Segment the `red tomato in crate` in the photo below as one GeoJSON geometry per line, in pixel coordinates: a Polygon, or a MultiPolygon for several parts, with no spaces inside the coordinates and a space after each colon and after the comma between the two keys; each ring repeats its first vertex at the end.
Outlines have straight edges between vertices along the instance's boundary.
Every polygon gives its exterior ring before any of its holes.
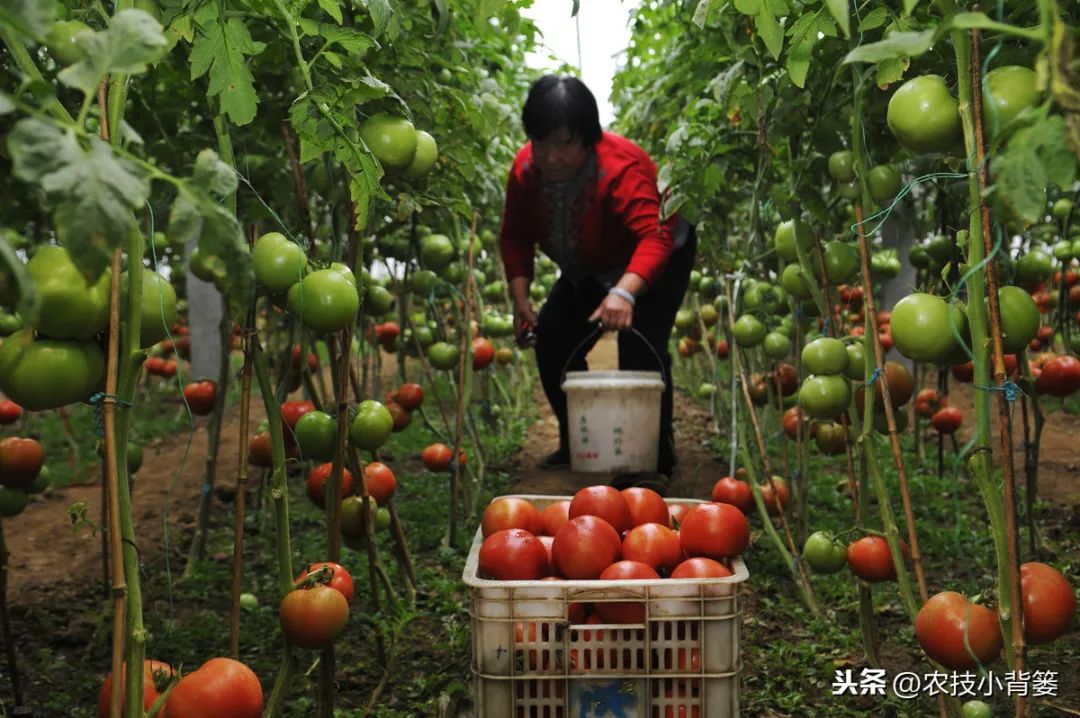
{"type": "Polygon", "coordinates": [[[683,560],[683,552],[678,533],[662,524],[656,523],[645,523],[635,527],[628,532],[622,542],[622,555],[625,560],[643,563],[656,571],[669,572],[683,560]]]}
{"type": "Polygon", "coordinates": [[[670,514],[667,504],[659,494],[651,489],[639,487],[626,488],[621,492],[630,510],[633,527],[648,523],[658,523],[666,526],[670,526],[670,514]]]}
{"type": "Polygon", "coordinates": [[[621,533],[633,527],[633,518],[629,505],[621,492],[611,486],[603,485],[597,485],[584,488],[578,491],[571,501],[569,512],[571,518],[583,516],[595,516],[604,520],[614,528],[617,532],[621,533]]]}
{"type": "Polygon", "coordinates": [[[541,513],[541,534],[553,537],[558,531],[569,519],[569,512],[570,500],[561,500],[550,503],[541,513]]]}
{"type": "Polygon", "coordinates": [[[692,507],[686,504],[670,504],[669,508],[672,524],[676,526],[680,525],[692,507]]]}
{"type": "MultiPolygon", "coordinates": [[[[602,623],[633,624],[644,623],[646,616],[645,602],[630,601],[620,602],[597,602],[595,606],[596,612],[602,623]]],[[[651,579],[661,578],[654,569],[648,565],[637,561],[623,560],[612,564],[599,575],[599,580],[621,581],[651,579]]]]}
{"type": "Polygon", "coordinates": [[[496,532],[486,538],[480,548],[478,569],[481,577],[503,581],[526,580],[537,580],[543,578],[548,569],[548,553],[542,542],[531,533],[522,529],[512,528],[496,532]]]}
{"type": "Polygon", "coordinates": [[[750,531],[746,516],[737,508],[728,504],[709,503],[697,505],[687,514],[680,528],[680,539],[683,549],[689,557],[702,556],[715,559],[738,556],[749,546],[750,531]]]}
{"type": "Polygon", "coordinates": [[[596,579],[609,566],[621,558],[621,540],[617,531],[604,519],[589,515],[572,518],[560,528],[554,539],[552,553],[558,573],[568,579],[596,579]]]}
{"type": "Polygon", "coordinates": [[[512,497],[501,497],[493,500],[484,511],[481,522],[482,534],[485,538],[499,531],[515,528],[524,530],[534,535],[541,535],[543,528],[540,513],[531,502],[525,499],[512,497]]]}
{"type": "Polygon", "coordinates": [[[670,579],[690,579],[723,578],[733,575],[731,570],[721,563],[712,559],[703,557],[697,557],[684,560],[671,572],[670,579]]]}

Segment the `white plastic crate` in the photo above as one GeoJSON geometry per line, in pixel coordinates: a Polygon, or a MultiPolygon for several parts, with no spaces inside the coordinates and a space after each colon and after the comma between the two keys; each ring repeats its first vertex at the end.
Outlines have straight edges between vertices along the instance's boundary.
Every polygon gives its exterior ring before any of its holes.
{"type": "MultiPolygon", "coordinates": [[[[473,692],[477,718],[731,718],[738,716],[739,628],[738,591],[750,575],[741,559],[731,561],[732,576],[719,579],[673,579],[628,581],[495,581],[478,578],[478,554],[484,538],[478,529],[462,577],[469,587],[473,646],[473,692]],[[568,618],[571,604],[622,601],[644,602],[646,619],[644,624],[572,624],[568,618]]],[[[570,497],[522,495],[542,510],[547,504],[570,497]]],[[[671,503],[697,504],[701,501],[672,498],[671,503]]]]}

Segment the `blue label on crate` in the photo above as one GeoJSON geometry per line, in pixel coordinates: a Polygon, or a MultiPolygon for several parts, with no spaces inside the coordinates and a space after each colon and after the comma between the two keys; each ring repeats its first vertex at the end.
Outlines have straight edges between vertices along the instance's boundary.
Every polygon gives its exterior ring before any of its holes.
{"type": "Polygon", "coordinates": [[[616,679],[610,680],[570,681],[570,708],[569,715],[575,718],[635,718],[643,714],[639,701],[639,681],[631,679],[616,679]]]}

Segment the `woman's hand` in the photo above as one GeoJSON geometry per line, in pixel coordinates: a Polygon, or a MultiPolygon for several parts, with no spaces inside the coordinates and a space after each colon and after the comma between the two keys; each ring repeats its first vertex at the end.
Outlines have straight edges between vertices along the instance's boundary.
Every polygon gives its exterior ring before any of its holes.
{"type": "Polygon", "coordinates": [[[513,311],[515,335],[520,337],[527,324],[530,328],[535,329],[537,322],[537,316],[532,306],[531,301],[526,300],[521,302],[515,302],[513,311]]]}
{"type": "Polygon", "coordinates": [[[631,327],[633,319],[633,305],[624,298],[614,294],[608,294],[591,316],[589,321],[599,320],[605,329],[620,331],[631,327]]]}

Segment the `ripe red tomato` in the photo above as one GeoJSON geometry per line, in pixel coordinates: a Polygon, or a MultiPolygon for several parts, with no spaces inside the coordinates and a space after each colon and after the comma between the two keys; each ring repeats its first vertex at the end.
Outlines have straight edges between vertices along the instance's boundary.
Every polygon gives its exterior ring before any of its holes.
{"type": "Polygon", "coordinates": [[[556,567],[561,575],[569,579],[584,579],[589,580],[598,578],[605,568],[621,558],[621,540],[617,531],[604,519],[591,515],[573,517],[561,527],[555,536],[552,553],[556,567]]]}
{"type": "Polygon", "coordinates": [[[893,346],[893,341],[891,333],[887,329],[884,331],[880,331],[878,336],[884,352],[888,352],[893,346]]]}
{"type": "Polygon", "coordinates": [[[475,337],[472,343],[472,365],[474,370],[482,370],[491,364],[495,358],[495,348],[489,340],[483,337],[475,337]]]}
{"type": "Polygon", "coordinates": [[[541,513],[541,523],[542,527],[541,532],[543,535],[553,537],[558,531],[569,519],[569,512],[570,500],[560,500],[550,503],[541,513]]]}
{"type": "Polygon", "coordinates": [[[17,437],[7,437],[0,441],[0,485],[16,488],[25,488],[32,484],[40,472],[44,462],[44,454],[43,449],[39,442],[34,439],[17,437]]]}
{"type": "Polygon", "coordinates": [[[6,425],[14,423],[21,417],[22,411],[21,407],[13,401],[5,399],[0,402],[0,425],[6,425]]]}
{"type": "Polygon", "coordinates": [[[679,564],[670,574],[671,579],[687,579],[720,578],[731,576],[732,572],[724,565],[712,559],[703,557],[695,557],[686,560],[679,564]]]}
{"type": "MultiPolygon", "coordinates": [[[[321,508],[325,506],[326,489],[332,470],[333,465],[330,461],[317,466],[309,473],[307,481],[307,496],[317,506],[321,508]]],[[[351,473],[346,467],[342,467],[341,494],[343,498],[351,495],[353,491],[353,477],[351,473]]]]}
{"type": "Polygon", "coordinates": [[[1072,587],[1062,574],[1047,564],[1036,562],[1029,562],[1021,565],[1021,584],[1024,612],[1024,633],[1026,641],[1030,644],[1042,644],[1051,642],[1066,632],[1076,611],[1076,598],[1072,587]]]}
{"type": "MultiPolygon", "coordinates": [[[[596,612],[602,623],[621,624],[644,623],[646,616],[646,611],[644,602],[597,602],[595,606],[596,612]]],[[[654,569],[647,564],[631,560],[623,560],[610,565],[600,574],[599,579],[617,581],[659,579],[660,577],[654,569]]]]}
{"type": "Polygon", "coordinates": [[[650,489],[641,487],[633,487],[625,489],[621,492],[630,510],[633,527],[648,523],[657,523],[670,527],[670,513],[667,505],[663,498],[656,492],[650,489]]]}
{"type": "Polygon", "coordinates": [[[680,540],[687,557],[702,556],[715,559],[737,556],[746,550],[749,545],[750,532],[748,522],[744,514],[736,507],[729,504],[711,503],[696,505],[685,517],[680,527],[680,540]]]}
{"type": "MultiPolygon", "coordinates": [[[[392,497],[396,488],[396,477],[388,466],[380,462],[371,462],[364,467],[363,478],[364,485],[368,493],[379,507],[385,505],[392,497]]],[[[351,489],[351,480],[349,484],[351,489]]]]}
{"type": "Polygon", "coordinates": [[[320,574],[320,583],[338,591],[344,596],[347,602],[351,602],[354,595],[354,582],[349,572],[340,564],[333,562],[318,562],[309,564],[295,580],[294,583],[298,584],[312,575],[320,574]]]}
{"type": "Polygon", "coordinates": [[[671,518],[672,525],[677,526],[681,525],[686,515],[692,507],[686,504],[671,504],[669,507],[669,511],[671,518]]]}
{"type": "Polygon", "coordinates": [[[716,342],[716,356],[720,359],[728,359],[730,352],[729,343],[726,339],[716,342]]]}
{"type": "Polygon", "coordinates": [[[803,428],[804,438],[813,435],[816,425],[809,424],[808,419],[805,414],[799,406],[793,406],[786,410],[783,415],[782,422],[783,429],[788,438],[792,440],[797,440],[798,436],[799,424],[801,421],[803,428]]]}
{"type": "Polygon", "coordinates": [[[646,564],[656,571],[670,571],[682,561],[684,557],[678,533],[660,523],[646,523],[636,526],[627,533],[622,543],[622,555],[625,560],[646,564]]]}
{"type": "Polygon", "coordinates": [[[539,539],[528,531],[516,527],[495,532],[485,539],[480,549],[478,571],[482,577],[502,581],[527,580],[538,580],[546,575],[549,561],[547,550],[539,539]]]}
{"type": "Polygon", "coordinates": [[[392,432],[397,433],[406,429],[411,423],[411,413],[395,401],[389,401],[384,404],[385,408],[389,411],[393,420],[392,432]]]}
{"type": "MultiPolygon", "coordinates": [[[[144,665],[143,708],[148,711],[160,696],[161,692],[166,689],[168,684],[176,675],[175,669],[170,665],[161,661],[146,659],[144,665]]],[[[98,708],[98,718],[108,718],[110,709],[112,678],[111,672],[104,681],[99,693],[98,708]]],[[[122,668],[120,684],[121,688],[121,705],[126,695],[125,683],[126,679],[126,662],[122,668]]]]}
{"type": "Polygon", "coordinates": [[[931,418],[941,405],[941,399],[936,389],[928,388],[920,391],[916,397],[915,406],[915,411],[920,417],[927,418],[931,418]]]}
{"type": "Polygon", "coordinates": [[[728,475],[717,481],[712,490],[711,498],[713,502],[733,505],[745,514],[750,512],[753,508],[754,502],[751,487],[746,483],[728,475]]]}
{"type": "Polygon", "coordinates": [[[281,404],[280,408],[282,420],[287,430],[285,434],[290,437],[296,426],[297,421],[306,413],[317,410],[314,403],[310,401],[289,401],[281,404]]]}
{"type": "Polygon", "coordinates": [[[375,325],[374,329],[378,342],[385,347],[391,347],[400,334],[400,328],[397,322],[389,321],[375,325]]]}
{"type": "Polygon", "coordinates": [[[412,411],[416,409],[422,404],[424,395],[423,389],[419,384],[411,383],[405,383],[399,387],[395,395],[395,401],[408,411],[412,411]]]}
{"type": "MultiPolygon", "coordinates": [[[[306,362],[310,371],[313,372],[318,369],[318,356],[313,352],[308,352],[306,358],[306,362]]],[[[291,355],[293,364],[298,369],[301,362],[301,347],[298,345],[293,345],[291,355]]]]}
{"type": "Polygon", "coordinates": [[[950,406],[943,406],[934,413],[931,418],[931,424],[939,433],[946,434],[953,434],[959,429],[963,422],[963,414],[958,408],[950,406]]]}
{"type": "Polygon", "coordinates": [[[1044,363],[1041,372],[1035,382],[1035,389],[1037,393],[1050,395],[1055,397],[1062,398],[1069,396],[1080,389],[1080,360],[1070,355],[1061,355],[1053,358],[1044,363]]]}
{"type": "Polygon", "coordinates": [[[153,375],[162,376],[165,363],[164,359],[160,357],[149,357],[144,363],[144,367],[148,374],[153,375]]]}
{"type": "Polygon", "coordinates": [[[780,512],[786,509],[790,499],[790,490],[786,481],[779,477],[774,476],[771,481],[765,481],[760,486],[760,490],[769,515],[779,515],[780,512]],[[779,500],[779,507],[777,506],[777,496],[779,500]],[[776,497],[774,497],[774,484],[775,488],[776,497]]]}
{"type": "Polygon", "coordinates": [[[183,395],[192,413],[198,416],[204,416],[212,413],[216,397],[216,384],[210,380],[195,382],[190,382],[183,388],[183,395]]]}
{"type": "Polygon", "coordinates": [[[273,464],[271,440],[269,431],[265,431],[251,438],[249,442],[249,461],[252,465],[264,468],[271,468],[273,464]]]}
{"type": "Polygon", "coordinates": [[[777,364],[772,373],[771,387],[779,387],[782,396],[786,397],[795,393],[799,387],[799,378],[798,373],[794,366],[782,362],[777,364]]]}
{"type": "Polygon", "coordinates": [[[174,360],[166,360],[162,366],[161,371],[161,376],[165,378],[173,378],[177,373],[177,362],[174,360]]]}
{"type": "Polygon", "coordinates": [[[318,650],[331,646],[344,630],[349,618],[349,604],[344,595],[338,590],[325,585],[317,585],[306,588],[299,588],[291,591],[282,599],[279,610],[279,617],[282,629],[288,641],[299,648],[318,650]]]}
{"type": "MultiPolygon", "coordinates": [[[[421,456],[422,461],[427,469],[431,471],[449,471],[451,463],[452,449],[446,445],[441,443],[433,443],[424,449],[421,456]]],[[[461,450],[459,453],[458,461],[460,468],[465,465],[467,458],[465,451],[461,450]]]]}
{"type": "Polygon", "coordinates": [[[604,520],[614,528],[619,534],[633,527],[633,518],[628,504],[624,496],[615,488],[605,485],[597,485],[584,488],[578,491],[571,501],[569,513],[571,518],[589,515],[598,517],[604,520]]]}
{"type": "MultiPolygon", "coordinates": [[[[848,545],[847,560],[852,573],[866,581],[872,583],[896,579],[896,572],[886,539],[876,536],[865,536],[848,545]]],[[[906,560],[910,557],[906,543],[903,539],[899,539],[902,556],[906,560]]]]}
{"type": "Polygon", "coordinates": [[[169,718],[260,718],[263,706],[262,688],[258,678],[252,670],[242,663],[229,658],[213,658],[205,663],[197,670],[184,676],[173,689],[166,704],[165,715],[169,718]]]}
{"type": "Polygon", "coordinates": [[[974,367],[971,361],[964,363],[952,366],[951,371],[952,374],[955,379],[963,383],[970,383],[973,381],[974,373],[974,367]]]}
{"type": "Polygon", "coordinates": [[[492,501],[486,508],[483,514],[481,524],[482,534],[485,538],[497,532],[509,529],[522,529],[534,535],[539,535],[544,531],[540,513],[531,502],[523,498],[509,497],[500,497],[492,501]]]}
{"type": "Polygon", "coordinates": [[[948,591],[932,596],[919,611],[915,624],[916,638],[929,657],[950,670],[966,670],[994,662],[1000,655],[1003,643],[997,612],[981,605],[971,603],[959,593],[948,591]]]}

